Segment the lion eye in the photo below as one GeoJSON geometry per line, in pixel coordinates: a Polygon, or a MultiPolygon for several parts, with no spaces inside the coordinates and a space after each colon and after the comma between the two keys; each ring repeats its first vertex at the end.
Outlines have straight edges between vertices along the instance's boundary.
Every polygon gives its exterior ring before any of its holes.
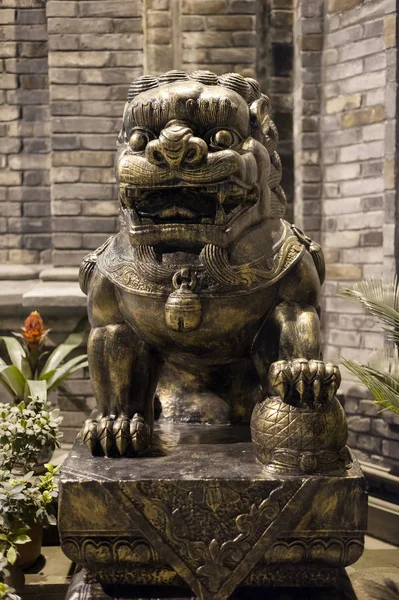
{"type": "Polygon", "coordinates": [[[229,148],[239,142],[238,137],[234,132],[226,129],[220,129],[212,134],[210,137],[210,142],[212,146],[221,149],[225,149],[229,148]]]}
{"type": "Polygon", "coordinates": [[[129,142],[131,149],[135,152],[139,152],[144,150],[148,143],[149,139],[149,135],[145,131],[139,130],[134,130],[130,138],[129,142]]]}

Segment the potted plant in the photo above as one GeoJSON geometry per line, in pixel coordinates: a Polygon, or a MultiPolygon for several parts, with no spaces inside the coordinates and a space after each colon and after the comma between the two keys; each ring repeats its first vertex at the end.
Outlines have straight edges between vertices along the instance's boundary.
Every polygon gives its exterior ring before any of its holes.
{"type": "Polygon", "coordinates": [[[31,380],[43,382],[44,388],[48,394],[55,389],[66,379],[76,371],[88,366],[87,354],[81,354],[64,362],[68,355],[74,350],[83,344],[86,338],[88,329],[88,323],[87,316],[81,319],[74,330],[63,343],[58,346],[49,354],[43,351],[44,343],[50,330],[44,328],[43,320],[38,312],[34,311],[29,315],[19,333],[13,333],[14,337],[10,336],[4,336],[0,338],[4,342],[11,364],[7,364],[4,360],[0,358],[0,382],[12,397],[15,403],[25,399],[30,390],[29,384],[31,380]]]}
{"type": "MultiPolygon", "coordinates": [[[[7,469],[7,464],[3,464],[0,471],[0,532],[0,551],[6,558],[9,563],[25,568],[33,564],[40,555],[42,541],[43,527],[56,524],[54,502],[58,495],[57,485],[54,478],[59,468],[49,464],[46,465],[46,472],[42,475],[38,476],[31,471],[22,476],[16,475],[7,469]]],[[[8,453],[6,463],[9,457],[8,453]]]]}
{"type": "Polygon", "coordinates": [[[22,400],[18,405],[8,404],[0,404],[0,435],[1,465],[12,471],[19,467],[25,472],[40,466],[40,459],[43,454],[51,455],[55,448],[60,446],[59,441],[63,434],[58,429],[62,420],[59,409],[51,409],[51,404],[47,397],[44,382],[28,382],[29,389],[37,390],[36,395],[28,397],[26,401],[22,400]]]}
{"type": "Polygon", "coordinates": [[[391,282],[385,283],[380,280],[367,280],[357,283],[351,288],[343,288],[339,293],[342,297],[359,302],[372,314],[376,317],[383,327],[388,343],[388,348],[377,350],[372,355],[367,365],[350,360],[343,360],[344,366],[361,380],[360,381],[369,389],[376,403],[384,409],[388,409],[399,414],[399,290],[397,278],[391,282]]]}

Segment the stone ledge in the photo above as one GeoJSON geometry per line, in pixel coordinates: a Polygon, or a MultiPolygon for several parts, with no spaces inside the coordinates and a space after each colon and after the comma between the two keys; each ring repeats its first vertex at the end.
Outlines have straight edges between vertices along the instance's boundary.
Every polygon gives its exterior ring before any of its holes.
{"type": "Polygon", "coordinates": [[[15,264],[5,263],[0,265],[0,280],[29,280],[38,278],[40,273],[43,269],[44,265],[32,264],[34,265],[15,264]]]}
{"type": "Polygon", "coordinates": [[[77,282],[51,281],[38,283],[29,290],[25,292],[22,297],[22,305],[30,307],[86,307],[87,299],[81,290],[77,282]]]}

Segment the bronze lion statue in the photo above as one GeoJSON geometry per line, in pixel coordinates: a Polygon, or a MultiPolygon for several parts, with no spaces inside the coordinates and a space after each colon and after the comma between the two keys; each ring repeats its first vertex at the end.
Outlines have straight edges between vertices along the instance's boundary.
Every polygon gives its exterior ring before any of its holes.
{"type": "MultiPolygon", "coordinates": [[[[283,219],[287,200],[281,187],[281,163],[277,150],[278,134],[271,117],[271,105],[255,80],[233,73],[218,76],[206,70],[190,73],[171,71],[156,77],[143,75],[131,84],[123,117],[116,160],[122,226],[120,232],[83,260],[80,272],[81,287],[87,295],[91,331],[88,347],[90,370],[99,418],[85,422],[83,438],[93,453],[135,456],[145,453],[150,445],[155,413],[173,421],[211,423],[248,423],[255,404],[270,396],[295,408],[311,404],[313,412],[333,399],[339,383],[339,368],[320,359],[319,295],[324,276],[324,261],[321,247],[283,219]]],[[[340,450],[345,444],[345,434],[339,441],[334,433],[333,448],[340,450]]],[[[315,470],[312,458],[304,460],[305,470],[315,470]]],[[[259,427],[252,425],[255,444],[259,445],[259,427]]]]}

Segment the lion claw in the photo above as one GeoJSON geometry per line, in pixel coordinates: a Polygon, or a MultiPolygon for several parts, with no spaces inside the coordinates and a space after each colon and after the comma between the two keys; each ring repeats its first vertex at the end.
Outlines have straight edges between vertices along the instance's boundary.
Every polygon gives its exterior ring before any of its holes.
{"type": "Polygon", "coordinates": [[[149,449],[151,438],[151,430],[143,417],[136,413],[131,419],[124,415],[120,415],[116,418],[112,416],[107,416],[103,417],[98,420],[87,420],[83,426],[82,435],[83,441],[93,455],[98,454],[106,456],[138,456],[143,454],[149,449]]]}
{"type": "Polygon", "coordinates": [[[339,368],[336,364],[330,363],[326,363],[320,360],[299,358],[291,361],[281,360],[272,363],[269,372],[269,384],[271,393],[277,394],[284,400],[289,400],[296,397],[301,401],[312,399],[316,402],[329,401],[333,399],[339,387],[341,379],[339,368]]]}

